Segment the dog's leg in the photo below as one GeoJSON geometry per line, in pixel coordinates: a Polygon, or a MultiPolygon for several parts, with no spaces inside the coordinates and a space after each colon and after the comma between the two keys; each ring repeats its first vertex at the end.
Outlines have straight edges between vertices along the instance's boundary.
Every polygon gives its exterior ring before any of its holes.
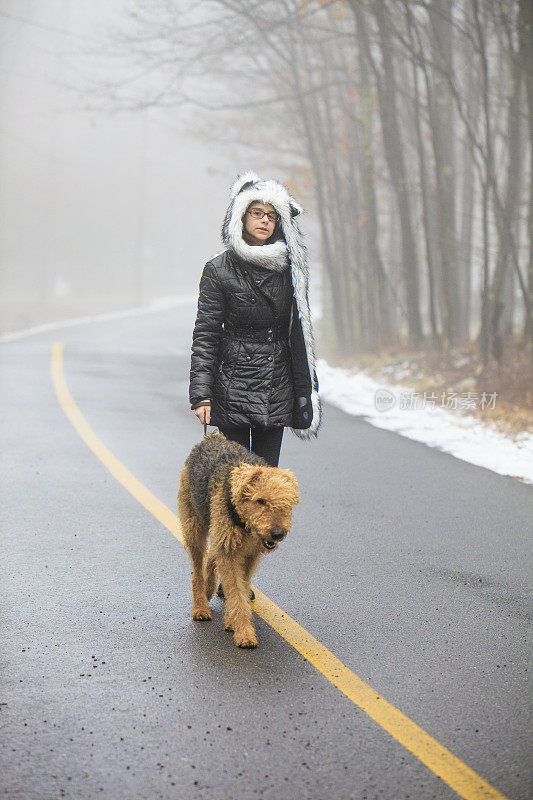
{"type": "Polygon", "coordinates": [[[208,602],[214,593],[216,586],[217,579],[216,572],[216,565],[215,558],[211,550],[210,550],[207,558],[205,570],[205,589],[208,602]]]}
{"type": "Polygon", "coordinates": [[[204,547],[189,546],[188,550],[193,569],[192,580],[192,595],[193,599],[192,616],[194,620],[209,620],[212,618],[207,599],[204,572],[205,540],[204,547]]]}
{"type": "Polygon", "coordinates": [[[247,556],[244,563],[244,578],[246,583],[246,587],[247,595],[252,602],[255,598],[255,594],[250,587],[251,578],[255,571],[258,565],[261,555],[259,554],[253,554],[247,556]]]}
{"type": "Polygon", "coordinates": [[[193,600],[192,617],[196,620],[211,620],[211,615],[205,590],[204,569],[204,559],[208,533],[195,513],[190,500],[190,489],[188,471],[186,466],[182,469],[178,494],[178,514],[185,547],[190,557],[192,566],[192,596],[193,600]]]}
{"type": "MultiPolygon", "coordinates": [[[[248,596],[251,603],[255,598],[255,592],[250,587],[250,580],[256,569],[260,556],[251,555],[246,557],[244,563],[244,579],[248,587],[248,596]]],[[[225,599],[224,592],[224,587],[220,584],[217,594],[220,598],[225,599]]],[[[214,582],[213,587],[214,592],[216,584],[216,579],[212,578],[214,582]]],[[[208,591],[207,598],[209,600],[211,596],[208,591]]]]}
{"type": "Polygon", "coordinates": [[[258,643],[253,623],[252,610],[249,601],[249,581],[246,581],[244,574],[244,565],[243,560],[236,557],[219,557],[217,561],[217,570],[223,587],[226,600],[226,608],[224,622],[226,630],[234,630],[234,641],[237,646],[245,648],[251,648],[256,647],[258,643]]]}

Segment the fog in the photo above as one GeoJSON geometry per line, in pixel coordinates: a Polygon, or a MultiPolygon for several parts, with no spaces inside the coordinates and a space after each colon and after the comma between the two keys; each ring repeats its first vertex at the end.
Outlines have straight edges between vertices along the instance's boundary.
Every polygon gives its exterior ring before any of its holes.
{"type": "Polygon", "coordinates": [[[350,358],[362,352],[378,353],[400,347],[446,354],[461,346],[486,366],[492,358],[501,365],[506,346],[532,349],[533,335],[532,161],[533,123],[533,8],[527,0],[506,2],[450,0],[267,0],[116,0],[96,2],[5,0],[2,6],[1,188],[3,289],[2,330],[7,331],[77,315],[143,305],[158,297],[196,294],[202,264],[220,249],[219,232],[232,179],[249,169],[284,182],[308,212],[303,221],[311,252],[311,300],[322,319],[317,335],[329,355],[350,358]]]}
{"type": "Polygon", "coordinates": [[[100,75],[107,62],[87,49],[103,47],[104,35],[123,19],[122,3],[104,0],[81,3],[70,0],[52,0],[45,2],[2,2],[1,13],[1,112],[0,189],[2,285],[1,326],[3,331],[18,330],[44,322],[144,304],[158,297],[197,293],[200,272],[206,260],[221,249],[219,232],[227,203],[229,184],[243,167],[238,152],[220,149],[189,134],[183,110],[154,109],[115,112],[88,109],[96,98],[67,88],[86,85],[92,73],[100,75]]]}

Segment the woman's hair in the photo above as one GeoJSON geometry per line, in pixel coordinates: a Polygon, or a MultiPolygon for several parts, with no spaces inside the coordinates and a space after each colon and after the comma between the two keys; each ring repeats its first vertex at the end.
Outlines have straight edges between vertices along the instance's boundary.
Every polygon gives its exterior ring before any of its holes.
{"type": "Polygon", "coordinates": [[[271,244],[280,240],[286,241],[283,231],[281,223],[281,218],[279,215],[275,225],[274,230],[272,234],[269,238],[265,243],[267,244],[271,244]]]}

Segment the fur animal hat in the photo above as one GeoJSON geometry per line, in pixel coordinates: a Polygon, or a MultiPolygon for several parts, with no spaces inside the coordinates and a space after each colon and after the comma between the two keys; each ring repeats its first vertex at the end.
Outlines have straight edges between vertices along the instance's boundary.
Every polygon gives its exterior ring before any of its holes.
{"type": "Polygon", "coordinates": [[[253,172],[247,172],[237,178],[230,190],[230,204],[227,210],[222,230],[222,242],[244,260],[269,269],[286,270],[288,263],[287,255],[291,256],[295,249],[302,248],[301,234],[293,221],[295,217],[302,213],[302,209],[290,195],[283,185],[273,180],[262,180],[253,172]],[[272,205],[281,217],[276,226],[282,235],[275,241],[259,246],[250,245],[243,239],[244,216],[250,204],[257,201],[272,205]]]}
{"type": "Polygon", "coordinates": [[[315,366],[314,340],[309,309],[309,270],[306,251],[297,218],[304,211],[282,184],[274,180],[261,180],[255,172],[250,171],[239,176],[233,184],[230,191],[230,203],[226,213],[222,229],[222,238],[224,245],[242,259],[268,269],[282,271],[290,265],[294,295],[301,324],[312,383],[312,397],[313,419],[310,429],[291,429],[299,438],[306,439],[316,436],[320,424],[321,410],[315,366]],[[272,205],[281,217],[277,225],[282,236],[271,243],[258,246],[249,245],[243,238],[244,215],[250,204],[257,201],[272,205]]]}

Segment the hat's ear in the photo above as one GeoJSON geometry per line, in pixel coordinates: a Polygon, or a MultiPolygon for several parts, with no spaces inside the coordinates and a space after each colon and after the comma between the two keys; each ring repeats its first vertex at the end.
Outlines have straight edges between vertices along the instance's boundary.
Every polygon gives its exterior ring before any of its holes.
{"type": "Polygon", "coordinates": [[[258,181],[259,181],[259,177],[254,171],[249,171],[240,175],[239,175],[233,184],[230,191],[230,195],[231,199],[235,198],[238,194],[246,188],[248,188],[258,181]]]}
{"type": "Polygon", "coordinates": [[[302,213],[303,211],[302,207],[297,204],[294,200],[291,200],[290,205],[290,207],[291,217],[295,217],[302,213]]]}

